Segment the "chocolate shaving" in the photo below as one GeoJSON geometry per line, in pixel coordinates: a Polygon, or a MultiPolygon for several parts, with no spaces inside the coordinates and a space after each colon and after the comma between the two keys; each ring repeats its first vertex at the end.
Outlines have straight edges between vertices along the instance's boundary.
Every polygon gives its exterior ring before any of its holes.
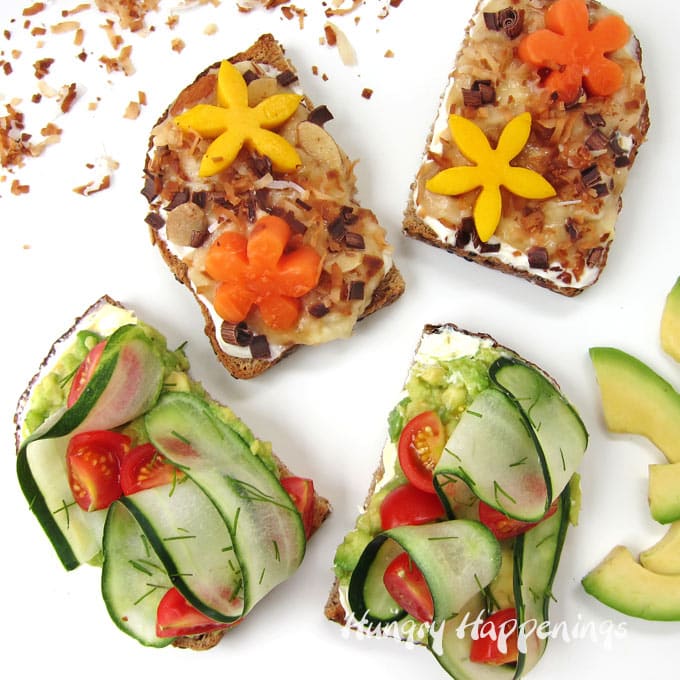
{"type": "Polygon", "coordinates": [[[599,129],[595,129],[589,136],[585,141],[585,145],[589,150],[594,151],[599,151],[607,148],[609,141],[608,137],[599,129]]]}
{"type": "Polygon", "coordinates": [[[257,213],[256,211],[257,205],[256,200],[256,196],[254,191],[250,191],[245,201],[245,206],[249,222],[254,223],[257,217],[257,213]]]}
{"type": "Polygon", "coordinates": [[[351,249],[360,250],[365,250],[365,241],[363,236],[359,233],[355,232],[347,231],[344,236],[344,242],[347,247],[351,249]]]}
{"type": "Polygon", "coordinates": [[[247,85],[248,84],[259,79],[259,77],[257,73],[251,69],[249,69],[243,74],[243,78],[247,85]]]}
{"type": "Polygon", "coordinates": [[[629,166],[631,164],[631,160],[628,156],[624,155],[620,155],[615,158],[614,163],[615,167],[620,168],[629,166]]]}
{"type": "Polygon", "coordinates": [[[247,327],[244,321],[237,324],[223,320],[220,331],[222,339],[228,344],[240,346],[248,346],[251,342],[253,338],[253,334],[247,327]]]}
{"type": "Polygon", "coordinates": [[[272,163],[270,159],[266,155],[262,155],[254,153],[252,157],[252,166],[256,173],[259,177],[263,177],[268,174],[272,172],[272,163]]]}
{"type": "Polygon", "coordinates": [[[293,212],[276,206],[275,206],[270,209],[271,214],[275,215],[286,221],[291,229],[291,231],[297,234],[305,234],[307,230],[307,226],[297,218],[293,212]]]}
{"type": "Polygon", "coordinates": [[[596,247],[589,250],[586,259],[587,266],[596,268],[600,266],[605,252],[603,247],[596,247]]]}
{"type": "Polygon", "coordinates": [[[175,208],[189,201],[191,195],[189,189],[182,189],[174,194],[169,204],[166,205],[166,210],[171,211],[175,208]]]}
{"type": "Polygon", "coordinates": [[[207,192],[203,190],[202,191],[192,192],[191,201],[196,205],[202,209],[205,209],[207,202],[207,192]]]}
{"type": "Polygon", "coordinates": [[[620,142],[621,136],[619,132],[615,131],[610,137],[608,141],[610,147],[613,152],[617,155],[625,155],[628,150],[621,146],[620,142]]]}
{"type": "Polygon", "coordinates": [[[325,105],[321,105],[313,109],[310,113],[308,117],[308,121],[321,127],[327,122],[333,119],[333,115],[325,105]]]}
{"type": "Polygon", "coordinates": [[[568,218],[565,223],[565,229],[571,240],[573,242],[577,241],[581,235],[577,228],[575,223],[572,218],[568,218]]]}
{"type": "Polygon", "coordinates": [[[462,88],[463,99],[464,105],[478,108],[483,105],[493,104],[496,100],[496,93],[495,89],[492,85],[490,80],[475,80],[470,89],[462,88]]]}
{"type": "Polygon", "coordinates": [[[353,212],[353,208],[350,206],[342,206],[341,211],[341,216],[343,220],[346,225],[352,225],[358,221],[358,216],[353,212]]]}
{"type": "Polygon", "coordinates": [[[548,268],[548,253],[546,249],[538,246],[535,246],[530,248],[527,252],[529,267],[531,268],[544,270],[548,268]]]}
{"type": "Polygon", "coordinates": [[[161,229],[165,224],[165,220],[159,214],[154,212],[151,212],[146,216],[145,221],[149,226],[155,230],[161,229]]]}
{"type": "Polygon", "coordinates": [[[341,214],[327,226],[328,233],[334,240],[339,241],[343,239],[346,233],[346,227],[341,214]]]}
{"type": "Polygon", "coordinates": [[[285,87],[298,80],[298,76],[291,70],[289,69],[282,72],[277,75],[276,79],[278,83],[281,87],[285,87]]]}
{"type": "Polygon", "coordinates": [[[252,338],[250,346],[252,357],[256,359],[266,359],[271,357],[271,352],[268,340],[265,335],[257,335],[252,338]]]}
{"type": "Polygon", "coordinates": [[[295,201],[297,205],[301,208],[306,211],[311,211],[313,207],[301,199],[296,197],[295,201]]]}
{"type": "Polygon", "coordinates": [[[315,318],[321,318],[328,314],[331,309],[324,304],[319,302],[312,305],[308,308],[308,311],[311,316],[315,318]]]}
{"type": "Polygon", "coordinates": [[[468,245],[472,239],[475,229],[474,221],[472,217],[466,217],[462,219],[461,227],[456,232],[455,246],[458,248],[462,248],[468,245]]]}
{"type": "Polygon", "coordinates": [[[490,30],[497,32],[503,30],[509,39],[513,39],[519,36],[523,29],[524,15],[524,10],[517,11],[510,7],[494,12],[484,12],[483,14],[486,27],[490,30]]]}
{"type": "Polygon", "coordinates": [[[192,230],[191,235],[189,241],[189,246],[193,248],[197,248],[201,246],[205,241],[207,239],[208,233],[207,229],[202,229],[198,230],[192,230]]]}
{"type": "Polygon", "coordinates": [[[363,281],[352,281],[349,285],[347,295],[347,300],[363,300],[364,298],[365,285],[363,281]]]}
{"type": "Polygon", "coordinates": [[[270,208],[268,199],[269,197],[269,191],[264,188],[255,190],[255,200],[258,207],[262,210],[271,214],[274,214],[273,210],[274,209],[270,208]]]}
{"type": "Polygon", "coordinates": [[[599,127],[605,127],[606,123],[603,117],[600,113],[585,113],[584,118],[587,124],[594,128],[599,127]]]}
{"type": "Polygon", "coordinates": [[[607,185],[603,182],[596,184],[594,187],[590,187],[594,190],[597,197],[601,197],[606,195],[609,193],[609,189],[607,185]]]}
{"type": "Polygon", "coordinates": [[[463,102],[464,106],[475,108],[478,108],[482,106],[482,93],[478,90],[470,89],[466,88],[462,88],[463,102]]]}

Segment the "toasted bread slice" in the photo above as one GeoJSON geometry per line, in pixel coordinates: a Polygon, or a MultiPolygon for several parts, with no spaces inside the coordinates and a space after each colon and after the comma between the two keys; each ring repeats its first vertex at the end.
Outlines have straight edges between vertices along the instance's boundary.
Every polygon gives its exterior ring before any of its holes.
{"type": "MultiPolygon", "coordinates": [[[[425,325],[405,385],[388,419],[389,433],[359,518],[335,553],[335,577],[324,611],[326,618],[361,634],[401,638],[428,647],[452,677],[473,677],[478,665],[470,660],[471,639],[458,636],[460,620],[486,619],[493,611],[516,608],[519,617],[545,617],[569,519],[571,491],[578,483],[577,471],[589,438],[580,418],[549,374],[486,334],[470,332],[453,324],[425,325]],[[522,495],[532,485],[534,490],[549,490],[531,521],[517,521],[522,495]],[[419,575],[410,577],[414,568],[396,564],[406,552],[419,575]],[[464,531],[480,532],[466,549],[464,531]],[[535,545],[543,545],[541,559],[533,559],[535,545]],[[515,448],[520,438],[527,443],[515,448]]],[[[545,651],[543,643],[518,658],[517,677],[531,669],[545,651]]]]}
{"type": "MultiPolygon", "coordinates": [[[[597,281],[607,262],[626,180],[650,124],[638,41],[619,16],[598,2],[579,0],[520,0],[510,3],[482,0],[474,12],[439,106],[405,212],[403,226],[405,234],[491,268],[521,277],[566,296],[576,295],[597,281]],[[500,216],[482,217],[483,209],[490,210],[486,195],[480,200],[480,182],[437,182],[449,169],[476,163],[464,138],[458,146],[449,117],[453,114],[477,125],[494,150],[504,129],[510,132],[509,122],[530,113],[530,132],[525,145],[516,129],[511,144],[507,133],[503,148],[511,152],[509,165],[534,172],[532,181],[524,177],[508,182],[497,176],[489,179],[484,194],[499,192],[500,216]],[[562,36],[574,27],[583,32],[602,22],[619,32],[600,56],[597,68],[612,70],[621,83],[610,92],[599,83],[591,85],[592,73],[582,79],[579,64],[559,65],[563,70],[576,69],[575,82],[565,83],[554,62],[540,64],[542,44],[535,48],[535,37],[551,44],[567,43],[572,39],[562,36]],[[535,180],[554,189],[537,197],[533,191],[535,180]]],[[[460,129],[458,136],[469,138],[469,126],[460,129]]]]}
{"type": "Polygon", "coordinates": [[[149,201],[150,212],[147,219],[153,241],[177,279],[191,290],[204,316],[206,333],[219,360],[237,378],[253,378],[274,365],[299,346],[350,336],[356,322],[396,300],[404,291],[404,282],[392,259],[384,231],[372,212],[361,207],[355,200],[355,181],[351,162],[322,126],[332,117],[324,106],[315,109],[307,97],[299,91],[297,73],[272,35],[266,33],[253,46],[228,60],[241,72],[247,85],[249,108],[266,106],[265,100],[297,93],[301,98],[297,109],[274,129],[280,141],[283,137],[300,159],[297,167],[281,170],[266,154],[255,151],[246,143],[231,164],[214,175],[200,176],[199,164],[210,142],[193,132],[181,132],[174,121],[198,105],[215,105],[220,63],[212,65],[197,77],[166,110],[153,130],[145,166],[145,195],[149,201]],[[317,282],[297,299],[298,318],[284,329],[268,321],[256,299],[247,312],[227,319],[215,310],[215,298],[222,283],[206,272],[206,254],[224,233],[235,232],[249,239],[262,216],[277,215],[288,223],[292,234],[287,247],[313,248],[321,261],[317,282]]]}
{"type": "MultiPolygon", "coordinates": [[[[73,364],[87,350],[79,335],[95,333],[108,337],[116,328],[129,323],[137,323],[137,318],[133,312],[111,297],[104,295],[88,308],[53,345],[19,400],[14,418],[16,448],[18,453],[24,443],[50,414],[59,408],[60,402],[65,402],[74,372],[73,364]],[[47,394],[51,395],[49,399],[44,398],[47,394]]],[[[217,644],[227,630],[217,630],[206,633],[179,637],[172,642],[175,646],[199,650],[207,649],[217,644]]],[[[315,491],[309,529],[310,536],[319,528],[331,511],[330,502],[315,491]]],[[[271,456],[278,471],[278,477],[282,479],[294,475],[289,469],[273,452],[271,456]]]]}

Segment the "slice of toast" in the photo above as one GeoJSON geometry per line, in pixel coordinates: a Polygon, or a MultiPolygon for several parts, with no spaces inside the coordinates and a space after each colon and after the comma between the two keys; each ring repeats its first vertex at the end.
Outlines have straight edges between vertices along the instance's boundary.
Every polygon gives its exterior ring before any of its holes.
{"type": "Polygon", "coordinates": [[[404,282],[391,257],[391,249],[374,214],[356,203],[353,165],[323,126],[332,116],[324,106],[315,108],[299,87],[297,73],[272,35],[266,34],[248,49],[231,58],[246,83],[250,110],[268,100],[297,93],[301,101],[291,116],[272,130],[292,147],[300,160],[294,169],[278,170],[276,162],[247,142],[230,165],[212,176],[200,176],[199,164],[211,140],[178,128],[176,118],[202,104],[215,105],[220,63],[210,66],[179,94],[153,129],[146,161],[144,194],[149,202],[148,222],[151,238],[177,279],[191,290],[204,316],[206,333],[219,360],[236,378],[252,378],[262,373],[303,344],[316,344],[351,335],[356,322],[396,300],[404,291],[404,282]],[[262,217],[275,215],[287,223],[292,234],[286,247],[313,248],[321,261],[319,277],[311,289],[297,298],[298,320],[286,329],[276,328],[265,320],[256,300],[247,313],[227,319],[215,310],[215,298],[222,283],[206,272],[206,254],[224,233],[235,232],[249,239],[262,217]]]}
{"type": "Polygon", "coordinates": [[[497,0],[482,0],[477,6],[445,88],[404,216],[403,231],[409,236],[506,273],[517,275],[565,296],[574,296],[597,281],[606,264],[627,178],[650,124],[638,41],[619,16],[598,2],[579,0],[518,0],[511,3],[497,0]],[[574,40],[561,34],[579,29],[589,40],[595,26],[613,26],[611,38],[596,66],[621,79],[618,87],[605,88],[588,73],[588,67],[556,63],[543,55],[546,43],[568,51],[574,40]],[[533,173],[507,182],[498,175],[487,177],[487,189],[480,191],[481,182],[459,173],[456,185],[450,169],[477,163],[469,141],[471,128],[465,121],[473,122],[494,150],[505,128],[504,161],[533,173]],[[456,135],[449,119],[452,114],[464,119],[456,135]],[[534,183],[540,182],[547,191],[536,197],[534,183]],[[563,73],[573,68],[576,75],[567,83],[563,73]],[[482,213],[501,209],[491,217],[482,213]],[[497,192],[494,199],[480,195],[497,192]],[[522,145],[524,131],[530,134],[522,145]]]}
{"type": "MultiPolygon", "coordinates": [[[[57,411],[66,399],[74,373],[74,364],[87,351],[82,339],[85,334],[108,337],[119,327],[125,324],[138,322],[136,315],[122,304],[105,294],[91,305],[53,345],[18,401],[14,418],[15,426],[15,445],[18,453],[23,444],[52,413],[57,411]]],[[[230,628],[238,624],[233,624],[229,629],[217,630],[200,634],[177,637],[173,642],[174,646],[198,650],[208,649],[216,645],[230,628]]],[[[330,502],[315,491],[309,526],[310,537],[320,527],[331,511],[330,502]]],[[[269,453],[280,479],[293,476],[293,472],[273,453],[269,453]]],[[[252,438],[257,450],[269,450],[269,445],[252,438]]],[[[182,354],[182,374],[188,372],[188,363],[182,354]]],[[[238,427],[252,435],[245,425],[239,421],[238,427]]],[[[200,393],[205,394],[201,387],[196,383],[200,393]]]]}
{"type": "MultiPolygon", "coordinates": [[[[456,644],[460,623],[501,609],[522,611],[529,597],[546,616],[552,583],[569,521],[571,490],[579,484],[576,471],[587,445],[588,435],[578,415],[561,393],[557,382],[544,371],[487,334],[471,332],[450,323],[424,326],[405,384],[388,419],[388,436],[357,521],[337,550],[334,563],[335,578],[324,609],[326,618],[362,635],[396,637],[428,647],[453,677],[474,677],[485,668],[470,660],[470,641],[456,644]],[[534,472],[547,462],[540,475],[554,488],[534,521],[518,524],[508,507],[516,503],[514,489],[537,482],[534,472]],[[482,581],[477,578],[487,563],[478,559],[484,540],[477,542],[467,551],[457,532],[460,527],[491,532],[502,555],[498,569],[482,581]],[[548,533],[555,541],[544,564],[524,572],[522,550],[545,538],[548,533]],[[511,415],[500,428],[499,411],[481,406],[489,396],[503,393],[515,402],[511,415]],[[456,607],[446,610],[447,597],[456,587],[452,581],[473,569],[475,577],[456,607]],[[408,578],[409,567],[400,568],[404,587],[393,590],[395,571],[391,568],[406,553],[425,577],[408,578]],[[545,434],[565,415],[572,420],[573,429],[560,430],[552,458],[545,434]],[[514,448],[509,431],[516,427],[518,432],[534,432],[538,438],[526,447],[514,448]],[[484,510],[482,500],[494,508],[502,507],[508,514],[497,512],[496,526],[484,510]],[[541,407],[543,388],[556,411],[541,407]],[[522,482],[510,489],[505,470],[522,482]],[[531,581],[540,571],[544,580],[534,591],[531,581]],[[424,485],[423,468],[429,468],[434,479],[424,485]],[[489,497],[483,489],[491,479],[494,490],[489,497]],[[429,610],[423,590],[430,592],[429,616],[418,617],[429,610]],[[432,493],[441,503],[439,509],[432,507],[432,493]],[[539,467],[533,467],[543,451],[546,455],[539,467]],[[514,522],[517,534],[504,529],[514,522]],[[471,462],[484,457],[482,467],[471,462]],[[413,448],[421,465],[413,462],[413,448]],[[514,452],[503,459],[505,449],[514,452]],[[438,550],[446,543],[455,547],[438,550]]],[[[536,646],[517,662],[518,678],[538,661],[545,647],[536,646]]]]}

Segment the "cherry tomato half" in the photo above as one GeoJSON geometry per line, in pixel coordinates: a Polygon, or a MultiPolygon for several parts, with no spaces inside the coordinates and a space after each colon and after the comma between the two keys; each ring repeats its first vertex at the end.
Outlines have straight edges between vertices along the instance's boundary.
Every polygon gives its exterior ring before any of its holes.
{"type": "MultiPolygon", "coordinates": [[[[485,503],[481,501],[479,503],[479,518],[482,523],[489,528],[497,539],[502,540],[515,537],[523,533],[536,526],[540,522],[526,522],[511,518],[485,503]]],[[[555,513],[557,509],[557,500],[550,507],[544,517],[539,521],[546,519],[555,513]]]]}
{"type": "Polygon", "coordinates": [[[386,589],[399,606],[420,622],[432,622],[434,615],[434,605],[429,588],[421,571],[405,551],[396,557],[387,567],[383,576],[383,581],[386,589]]]}
{"type": "Polygon", "coordinates": [[[470,660],[474,662],[495,665],[515,662],[518,658],[518,635],[517,614],[515,608],[507,608],[493,613],[479,626],[477,636],[471,641],[470,660]],[[506,643],[504,652],[499,647],[502,640],[506,643]]]}
{"type": "Polygon", "coordinates": [[[120,461],[129,450],[130,438],[117,432],[101,430],[77,433],[69,441],[66,456],[69,484],[75,500],[81,508],[87,511],[99,510],[107,507],[122,494],[120,482],[120,461]]]}
{"type": "Polygon", "coordinates": [[[312,529],[314,510],[314,488],[312,480],[298,477],[288,477],[280,480],[280,483],[292,499],[302,518],[306,538],[310,537],[312,529]]]}
{"type": "Polygon", "coordinates": [[[168,590],[160,601],[157,609],[156,624],[156,635],[162,638],[195,635],[216,630],[222,630],[234,625],[216,621],[210,618],[191,605],[186,600],[176,588],[172,587],[168,590]]]}
{"type": "Polygon", "coordinates": [[[150,488],[170,483],[183,476],[182,472],[170,463],[166,459],[150,442],[133,448],[122,460],[120,470],[120,482],[123,494],[128,495],[150,488]]]}
{"type": "Polygon", "coordinates": [[[440,499],[436,494],[424,492],[409,482],[395,488],[386,495],[380,506],[380,512],[382,529],[386,530],[403,525],[417,525],[429,523],[445,518],[445,511],[440,499]]]}
{"type": "Polygon", "coordinates": [[[67,399],[67,407],[71,407],[78,399],[84,390],[95,371],[105,347],[106,341],[105,339],[94,346],[87,354],[75,373],[69,392],[67,399]]]}
{"type": "Polygon", "coordinates": [[[398,458],[403,471],[409,481],[420,490],[430,493],[436,493],[433,484],[433,471],[442,453],[445,442],[444,428],[438,415],[433,411],[426,411],[416,416],[405,425],[400,436],[398,447],[398,458]]]}

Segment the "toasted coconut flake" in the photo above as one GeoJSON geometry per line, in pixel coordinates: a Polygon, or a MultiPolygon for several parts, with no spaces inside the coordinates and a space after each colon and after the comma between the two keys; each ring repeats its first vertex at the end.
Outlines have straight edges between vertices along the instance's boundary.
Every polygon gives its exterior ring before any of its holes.
{"type": "Polygon", "coordinates": [[[359,8],[362,4],[362,0],[351,0],[351,5],[346,7],[341,6],[344,4],[343,0],[340,0],[340,2],[333,2],[334,8],[326,8],[325,13],[326,17],[347,15],[353,12],[359,8]]]}
{"type": "Polygon", "coordinates": [[[333,46],[337,45],[339,54],[344,65],[349,66],[356,65],[357,61],[355,51],[344,32],[331,22],[326,22],[324,29],[326,36],[329,45],[333,46]]]}
{"type": "Polygon", "coordinates": [[[51,26],[50,31],[54,34],[61,34],[69,32],[78,30],[80,27],[80,22],[76,21],[63,21],[58,23],[51,26]]]}
{"type": "Polygon", "coordinates": [[[218,31],[218,26],[214,23],[212,23],[207,25],[204,29],[203,33],[206,35],[213,35],[217,33],[218,31]]]}
{"type": "Polygon", "coordinates": [[[11,186],[11,193],[14,195],[20,195],[29,193],[30,189],[30,185],[22,185],[18,179],[13,179],[11,186]]]}
{"type": "Polygon", "coordinates": [[[135,101],[130,101],[127,106],[123,116],[125,119],[134,120],[138,118],[141,112],[141,107],[139,103],[135,101]]]}
{"type": "Polygon", "coordinates": [[[171,41],[171,44],[172,50],[178,53],[181,53],[184,49],[186,45],[184,41],[185,40],[179,39],[181,38],[176,38],[171,41]]]}
{"type": "Polygon", "coordinates": [[[22,16],[34,16],[39,13],[43,11],[46,7],[45,2],[37,2],[32,5],[23,9],[22,16]]]}

